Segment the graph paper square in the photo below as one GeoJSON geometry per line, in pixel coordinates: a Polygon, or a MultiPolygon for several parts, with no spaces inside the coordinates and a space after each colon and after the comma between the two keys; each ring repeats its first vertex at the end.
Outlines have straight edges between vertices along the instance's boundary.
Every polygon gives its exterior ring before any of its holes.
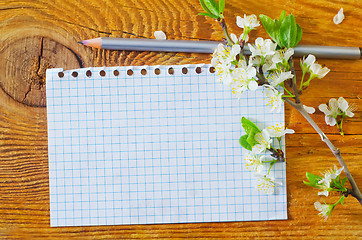
{"type": "Polygon", "coordinates": [[[244,134],[241,124],[242,115],[251,120],[261,128],[278,123],[284,123],[284,109],[280,113],[270,112],[270,108],[265,106],[263,89],[259,89],[254,92],[247,92],[239,99],[233,97],[231,91],[218,82],[217,78],[208,65],[180,65],[182,66],[155,66],[88,68],[65,71],[61,69],[47,69],[47,105],[50,195],[50,226],[77,226],[100,225],[244,221],[287,219],[285,168],[283,163],[276,164],[270,174],[282,183],[273,195],[267,195],[256,190],[254,176],[243,166],[242,157],[248,152],[242,149],[238,141],[239,137],[244,134]],[[174,74],[167,73],[170,67],[174,69],[174,74]],[[183,67],[189,69],[185,75],[182,71],[183,67]],[[134,70],[131,76],[126,73],[130,69],[134,70]],[[63,72],[65,76],[59,77],[58,72],[63,72]],[[196,72],[197,67],[201,67],[201,73],[196,72]],[[160,73],[156,75],[155,68],[160,69],[160,73]],[[142,69],[148,72],[144,75],[140,73],[142,69]],[[91,76],[87,76],[87,71],[91,71],[91,76]],[[101,71],[105,71],[105,76],[101,76],[101,71]],[[79,73],[75,78],[73,72],[79,73]]]}

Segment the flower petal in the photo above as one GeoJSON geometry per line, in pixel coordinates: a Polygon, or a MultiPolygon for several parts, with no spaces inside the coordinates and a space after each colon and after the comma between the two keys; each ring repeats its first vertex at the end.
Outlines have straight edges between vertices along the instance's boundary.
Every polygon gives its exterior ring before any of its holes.
{"type": "Polygon", "coordinates": [[[250,79],[256,76],[256,68],[252,67],[251,68],[247,70],[247,78],[250,79]]]}
{"type": "Polygon", "coordinates": [[[234,44],[232,47],[231,51],[230,52],[231,55],[236,55],[240,53],[241,49],[240,45],[238,44],[234,44]]]}
{"type": "Polygon", "coordinates": [[[345,18],[343,12],[343,8],[341,8],[338,13],[334,16],[333,21],[336,25],[341,23],[344,19],[345,18]]]}
{"type": "Polygon", "coordinates": [[[292,134],[296,132],[292,129],[285,129],[285,134],[292,134]]]}
{"type": "Polygon", "coordinates": [[[325,118],[326,124],[332,126],[336,125],[336,121],[334,117],[332,116],[330,116],[326,115],[325,118]]]}
{"type": "Polygon", "coordinates": [[[303,107],[307,113],[312,114],[315,112],[315,108],[304,105],[303,106],[303,107]]]}
{"type": "Polygon", "coordinates": [[[339,97],[338,101],[337,99],[338,107],[343,111],[341,112],[345,112],[348,108],[348,103],[343,97],[339,97]]]}
{"type": "Polygon", "coordinates": [[[325,190],[321,192],[318,192],[318,195],[323,195],[327,197],[328,197],[329,193],[328,190],[325,190]]]}
{"type": "Polygon", "coordinates": [[[230,36],[231,40],[235,43],[239,42],[238,41],[238,40],[237,36],[233,33],[231,33],[230,36]]]}
{"type": "Polygon", "coordinates": [[[258,83],[255,81],[253,80],[249,82],[248,86],[249,90],[254,91],[258,88],[258,83]]]}
{"type": "Polygon", "coordinates": [[[313,74],[318,75],[320,70],[322,67],[321,65],[317,63],[314,63],[310,65],[310,70],[313,74]]]}
{"type": "Polygon", "coordinates": [[[353,117],[354,115],[354,113],[348,110],[345,112],[348,117],[353,117]]]}
{"type": "Polygon", "coordinates": [[[166,40],[166,36],[164,32],[162,31],[155,31],[154,34],[155,38],[159,40],[166,40]]]}
{"type": "Polygon", "coordinates": [[[331,98],[329,101],[329,106],[331,110],[331,112],[332,112],[338,109],[338,103],[336,99],[335,98],[331,98]]]}
{"type": "Polygon", "coordinates": [[[316,57],[314,55],[310,54],[308,56],[304,61],[304,63],[306,63],[309,68],[312,64],[314,64],[316,60],[316,57]]]}
{"type": "Polygon", "coordinates": [[[324,113],[324,114],[329,115],[331,112],[326,104],[320,104],[319,106],[319,110],[324,113]]]}
{"type": "Polygon", "coordinates": [[[292,48],[288,48],[286,52],[284,54],[284,60],[288,61],[290,57],[294,54],[294,49],[292,48]]]}
{"type": "MultiPolygon", "coordinates": [[[[336,170],[336,173],[335,173],[337,176],[341,174],[341,173],[344,169],[344,167],[341,168],[336,170]]],[[[336,168],[337,168],[337,167],[336,166],[336,168]]]]}
{"type": "Polygon", "coordinates": [[[254,145],[252,148],[252,153],[254,154],[258,154],[262,153],[265,149],[263,145],[261,144],[256,144],[258,145],[254,145]]]}
{"type": "Polygon", "coordinates": [[[264,165],[258,165],[256,169],[257,174],[258,173],[262,173],[264,170],[264,165]]]}
{"type": "Polygon", "coordinates": [[[318,78],[320,79],[326,76],[330,71],[330,69],[326,67],[324,67],[320,69],[318,75],[319,75],[318,78]]]}
{"type": "Polygon", "coordinates": [[[238,16],[236,18],[236,23],[239,28],[244,28],[244,19],[242,17],[238,16]]]}

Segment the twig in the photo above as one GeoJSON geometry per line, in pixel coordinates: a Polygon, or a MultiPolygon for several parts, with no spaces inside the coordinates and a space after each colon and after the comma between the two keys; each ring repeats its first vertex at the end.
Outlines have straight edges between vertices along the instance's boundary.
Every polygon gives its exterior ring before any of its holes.
{"type": "Polygon", "coordinates": [[[292,83],[292,89],[294,93],[295,104],[296,103],[300,103],[301,101],[300,102],[300,97],[297,86],[296,81],[296,76],[294,66],[293,58],[292,55],[288,61],[290,66],[291,72],[293,74],[292,83]]]}
{"type": "Polygon", "coordinates": [[[233,41],[231,39],[227,30],[227,26],[224,19],[223,18],[219,18],[218,21],[222,29],[228,43],[228,45],[233,45],[233,41]]]}
{"type": "Polygon", "coordinates": [[[270,155],[278,161],[281,162],[285,162],[284,152],[280,149],[267,148],[268,151],[272,153],[270,155]]]}

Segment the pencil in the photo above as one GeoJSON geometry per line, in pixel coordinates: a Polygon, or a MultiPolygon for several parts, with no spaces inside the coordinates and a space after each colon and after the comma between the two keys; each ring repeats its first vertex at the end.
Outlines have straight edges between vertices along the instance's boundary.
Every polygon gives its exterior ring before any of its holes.
{"type": "MultiPolygon", "coordinates": [[[[113,50],[149,51],[176,52],[203,53],[212,53],[216,48],[220,42],[214,41],[204,41],[182,40],[168,40],[148,39],[126,38],[103,38],[98,38],[80,41],[79,43],[90,47],[113,50]]],[[[299,45],[294,48],[295,53],[294,56],[299,57],[305,56],[309,54],[312,54],[319,58],[344,59],[360,59],[362,54],[361,48],[357,47],[324,46],[310,45],[299,45]]],[[[244,52],[247,56],[251,54],[247,45],[244,48],[244,52]]]]}

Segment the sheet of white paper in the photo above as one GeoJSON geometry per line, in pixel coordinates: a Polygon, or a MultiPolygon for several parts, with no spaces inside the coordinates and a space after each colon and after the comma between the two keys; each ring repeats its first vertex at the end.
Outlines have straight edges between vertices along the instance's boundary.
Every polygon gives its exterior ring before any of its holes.
{"type": "Polygon", "coordinates": [[[260,128],[277,123],[284,123],[284,110],[280,113],[271,113],[270,108],[265,106],[263,89],[247,93],[239,100],[233,97],[231,91],[216,80],[215,74],[209,72],[209,65],[176,66],[114,67],[77,69],[78,76],[73,78],[72,71],[65,71],[63,77],[57,76],[63,69],[48,69],[47,74],[47,97],[51,226],[71,226],[133,224],[206,222],[287,219],[285,164],[277,163],[271,173],[275,178],[283,183],[272,196],[256,190],[253,174],[243,167],[242,157],[247,151],[242,149],[238,141],[243,132],[240,121],[243,116],[257,123],[260,128]],[[127,75],[127,69],[133,69],[133,76],[127,75]],[[174,74],[169,75],[168,67],[174,68],[174,74]],[[185,66],[188,70],[187,75],[181,72],[185,66]],[[147,74],[141,75],[141,69],[147,69],[147,74]],[[160,75],[155,74],[155,68],[160,68],[160,75]],[[196,73],[196,67],[201,67],[201,73],[196,73]],[[102,70],[106,72],[105,76],[99,75],[102,70]],[[91,71],[92,75],[88,77],[86,71],[91,71]]]}

